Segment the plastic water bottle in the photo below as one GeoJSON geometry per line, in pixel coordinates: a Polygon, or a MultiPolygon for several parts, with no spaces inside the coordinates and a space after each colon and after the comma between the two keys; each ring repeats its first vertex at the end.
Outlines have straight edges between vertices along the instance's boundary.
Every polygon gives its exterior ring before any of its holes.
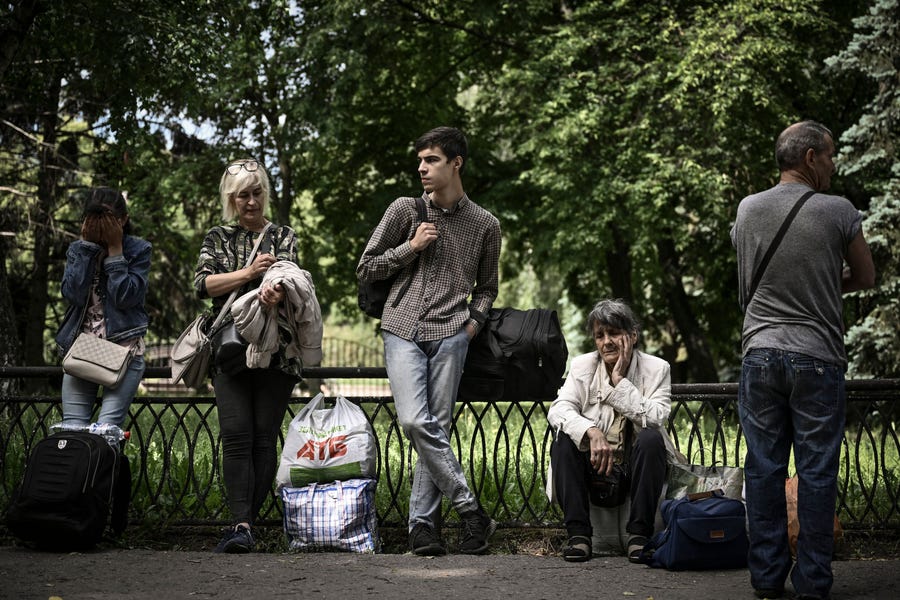
{"type": "Polygon", "coordinates": [[[122,441],[130,438],[130,431],[124,431],[118,426],[108,423],[91,423],[90,425],[74,424],[69,424],[60,422],[50,426],[50,430],[61,431],[70,431],[87,432],[104,437],[109,444],[114,448],[118,448],[122,441]]]}
{"type": "Polygon", "coordinates": [[[50,425],[50,429],[54,431],[72,431],[87,432],[89,427],[87,425],[75,424],[69,424],[60,422],[50,425]]]}
{"type": "Polygon", "coordinates": [[[92,423],[88,428],[88,432],[104,437],[111,446],[115,447],[119,447],[120,443],[129,437],[128,432],[123,431],[120,427],[109,423],[92,423]]]}

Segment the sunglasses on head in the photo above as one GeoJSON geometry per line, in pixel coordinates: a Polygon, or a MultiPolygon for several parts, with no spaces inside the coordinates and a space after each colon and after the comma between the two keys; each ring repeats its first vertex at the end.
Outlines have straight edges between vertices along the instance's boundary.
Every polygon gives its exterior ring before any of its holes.
{"type": "Polygon", "coordinates": [[[258,161],[254,160],[249,160],[232,163],[228,165],[226,168],[227,173],[233,176],[238,175],[242,168],[248,172],[254,172],[258,170],[259,166],[258,161]]]}

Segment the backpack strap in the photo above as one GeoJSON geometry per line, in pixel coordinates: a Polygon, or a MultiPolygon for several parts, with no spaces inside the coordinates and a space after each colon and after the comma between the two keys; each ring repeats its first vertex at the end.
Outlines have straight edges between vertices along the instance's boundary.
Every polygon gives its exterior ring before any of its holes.
{"type": "MultiPolygon", "coordinates": [[[[427,210],[424,199],[424,198],[420,196],[415,198],[418,220],[416,227],[420,224],[427,221],[427,210]]],[[[396,298],[392,304],[393,309],[397,307],[400,301],[407,291],[412,282],[412,277],[410,277],[401,288],[396,298]]],[[[411,265],[413,265],[420,259],[418,253],[411,265]]]]}
{"type": "Polygon", "coordinates": [[[753,278],[747,298],[742,308],[745,311],[753,297],[764,273],[770,261],[795,217],[806,201],[816,192],[812,189],[800,197],[786,217],[780,228],[773,239],[762,260],[753,278]]]}

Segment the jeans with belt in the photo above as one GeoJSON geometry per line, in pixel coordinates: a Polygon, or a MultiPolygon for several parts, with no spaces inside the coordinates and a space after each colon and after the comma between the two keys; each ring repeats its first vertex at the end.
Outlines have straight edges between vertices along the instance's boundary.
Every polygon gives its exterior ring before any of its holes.
{"type": "Polygon", "coordinates": [[[413,477],[409,508],[409,529],[419,523],[439,528],[442,496],[446,496],[455,510],[464,512],[477,509],[478,504],[466,481],[462,467],[454,453],[450,443],[450,429],[458,387],[468,349],[469,339],[465,328],[455,335],[439,340],[423,342],[409,341],[385,331],[383,335],[386,368],[394,400],[398,422],[418,455],[413,477]]]}
{"type": "Polygon", "coordinates": [[[765,348],[751,350],[744,356],[739,391],[739,417],[747,445],[745,476],[750,544],[748,563],[753,587],[757,589],[782,589],[789,573],[796,593],[812,598],[827,598],[832,586],[833,527],[837,492],[837,479],[845,419],[846,401],[844,368],[800,353],[765,348]],[[788,476],[788,464],[792,447],[798,478],[798,507],[799,531],[796,566],[792,567],[786,524],[785,480],[788,476]]]}

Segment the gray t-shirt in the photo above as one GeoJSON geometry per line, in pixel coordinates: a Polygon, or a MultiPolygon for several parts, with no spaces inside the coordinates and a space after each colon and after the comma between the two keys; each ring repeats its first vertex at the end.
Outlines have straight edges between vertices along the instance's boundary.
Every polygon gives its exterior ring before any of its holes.
{"type": "MultiPolygon", "coordinates": [[[[771,260],[745,313],[742,338],[743,355],[753,348],[773,348],[800,353],[846,367],[847,362],[843,339],[841,284],[843,263],[849,244],[861,229],[862,215],[846,198],[818,193],[811,196],[800,210],[771,260]]],[[[740,302],[744,305],[753,276],[776,233],[796,201],[811,188],[800,183],[786,183],[744,198],[739,205],[731,239],[737,251],[740,302]]]]}

